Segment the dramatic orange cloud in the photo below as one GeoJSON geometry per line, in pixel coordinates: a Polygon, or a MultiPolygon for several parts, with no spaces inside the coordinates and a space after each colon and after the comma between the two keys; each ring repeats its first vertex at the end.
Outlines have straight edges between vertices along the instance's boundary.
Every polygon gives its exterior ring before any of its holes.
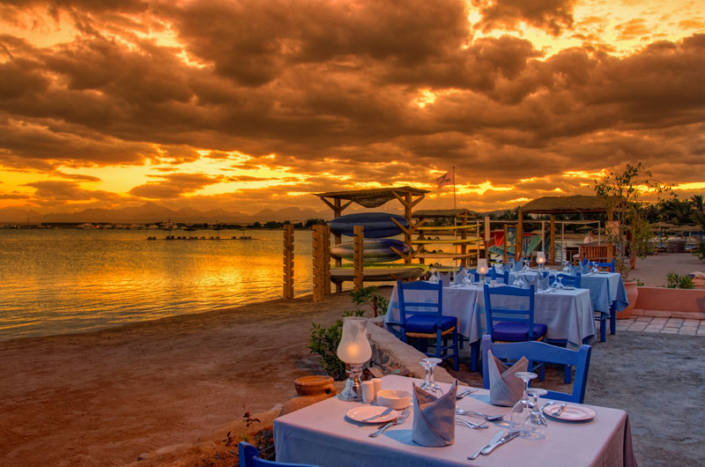
{"type": "MultiPolygon", "coordinates": [[[[401,3],[372,0],[244,0],[176,1],[29,0],[2,2],[0,17],[0,207],[24,207],[40,212],[69,212],[91,207],[133,207],[152,201],[174,208],[221,209],[247,212],[288,207],[325,208],[309,193],[405,183],[435,191],[434,178],[455,166],[458,204],[476,210],[504,209],[543,195],[590,193],[594,176],[641,160],[661,181],[674,184],[685,197],[705,188],[705,5],[698,2],[657,0],[604,2],[599,0],[409,0],[401,3]]],[[[447,186],[426,203],[435,207],[452,206],[452,190],[447,186]]]]}

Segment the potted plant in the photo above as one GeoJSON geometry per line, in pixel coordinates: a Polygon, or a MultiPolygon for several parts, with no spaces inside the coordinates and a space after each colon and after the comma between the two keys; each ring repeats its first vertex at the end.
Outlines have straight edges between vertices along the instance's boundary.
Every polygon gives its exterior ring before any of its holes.
{"type": "Polygon", "coordinates": [[[615,268],[622,276],[630,305],[617,316],[622,320],[630,316],[638,294],[635,281],[628,280],[630,272],[634,267],[637,258],[645,259],[651,248],[650,241],[653,235],[650,224],[646,216],[646,209],[647,203],[641,198],[646,193],[660,197],[668,188],[651,180],[652,175],[640,161],[635,165],[627,164],[623,173],[611,173],[600,180],[595,180],[595,193],[604,200],[609,211],[613,216],[608,222],[606,230],[607,243],[614,246],[615,268]]]}

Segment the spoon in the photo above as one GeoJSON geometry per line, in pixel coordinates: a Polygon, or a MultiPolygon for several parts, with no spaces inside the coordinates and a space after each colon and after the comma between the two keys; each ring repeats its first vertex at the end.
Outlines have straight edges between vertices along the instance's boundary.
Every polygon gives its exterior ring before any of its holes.
{"type": "Polygon", "coordinates": [[[461,408],[457,408],[456,413],[460,415],[473,415],[481,417],[490,422],[503,420],[503,415],[489,415],[479,412],[471,410],[465,410],[461,408]]]}

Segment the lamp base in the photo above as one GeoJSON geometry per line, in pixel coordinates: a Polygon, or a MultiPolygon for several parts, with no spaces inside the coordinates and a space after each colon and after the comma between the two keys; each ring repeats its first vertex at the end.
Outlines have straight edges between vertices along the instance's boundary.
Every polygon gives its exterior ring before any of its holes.
{"type": "Polygon", "coordinates": [[[350,364],[350,370],[346,371],[349,377],[345,384],[345,387],[338,397],[342,400],[351,402],[362,401],[362,385],[360,379],[362,375],[362,364],[350,364]]]}

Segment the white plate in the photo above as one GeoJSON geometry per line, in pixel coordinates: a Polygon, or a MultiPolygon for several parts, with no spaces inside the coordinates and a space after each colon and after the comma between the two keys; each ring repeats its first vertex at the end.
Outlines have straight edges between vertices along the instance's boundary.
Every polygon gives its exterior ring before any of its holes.
{"type": "Polygon", "coordinates": [[[575,290],[575,287],[571,286],[564,286],[564,289],[567,290],[575,290]]]}
{"type": "Polygon", "coordinates": [[[373,424],[384,423],[394,420],[398,417],[399,413],[393,410],[391,410],[387,415],[378,416],[388,410],[388,407],[370,406],[365,405],[351,409],[346,414],[348,418],[357,422],[373,424]]]}
{"type": "Polygon", "coordinates": [[[594,419],[596,414],[593,410],[587,407],[576,405],[567,405],[561,414],[557,416],[555,415],[560,409],[561,403],[554,403],[543,408],[543,412],[550,417],[560,420],[570,422],[582,422],[594,419]]]}

